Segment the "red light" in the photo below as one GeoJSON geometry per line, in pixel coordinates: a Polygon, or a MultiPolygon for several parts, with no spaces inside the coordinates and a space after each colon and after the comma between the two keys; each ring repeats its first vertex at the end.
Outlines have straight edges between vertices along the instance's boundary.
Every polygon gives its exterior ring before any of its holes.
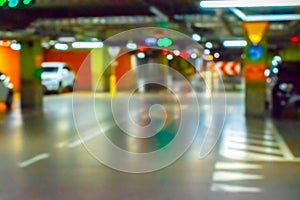
{"type": "Polygon", "coordinates": [[[0,46],[3,46],[8,47],[10,44],[11,43],[7,40],[4,40],[0,41],[0,46]]]}
{"type": "Polygon", "coordinates": [[[145,52],[146,51],[146,47],[142,46],[141,45],[138,49],[139,52],[145,52]]]}
{"type": "Polygon", "coordinates": [[[291,37],[291,42],[294,43],[299,43],[299,36],[297,35],[295,35],[291,37]]]}
{"type": "Polygon", "coordinates": [[[162,52],[162,54],[166,56],[166,55],[170,54],[169,53],[168,49],[163,49],[162,52]]]}
{"type": "Polygon", "coordinates": [[[183,59],[188,59],[190,56],[190,54],[186,52],[180,52],[180,57],[185,58],[183,59]]]}

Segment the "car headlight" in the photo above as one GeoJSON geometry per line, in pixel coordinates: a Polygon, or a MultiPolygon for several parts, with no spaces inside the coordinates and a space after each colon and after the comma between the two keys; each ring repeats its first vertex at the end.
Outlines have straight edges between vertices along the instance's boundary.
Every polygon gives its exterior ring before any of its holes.
{"type": "Polygon", "coordinates": [[[279,84],[279,89],[284,92],[291,92],[293,89],[293,85],[290,83],[283,83],[279,84]]]}

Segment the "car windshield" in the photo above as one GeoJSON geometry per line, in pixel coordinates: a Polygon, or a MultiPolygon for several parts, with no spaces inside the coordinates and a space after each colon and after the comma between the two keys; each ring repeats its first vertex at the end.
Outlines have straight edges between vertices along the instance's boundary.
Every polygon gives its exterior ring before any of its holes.
{"type": "Polygon", "coordinates": [[[57,72],[58,71],[58,67],[43,67],[43,72],[57,72]]]}

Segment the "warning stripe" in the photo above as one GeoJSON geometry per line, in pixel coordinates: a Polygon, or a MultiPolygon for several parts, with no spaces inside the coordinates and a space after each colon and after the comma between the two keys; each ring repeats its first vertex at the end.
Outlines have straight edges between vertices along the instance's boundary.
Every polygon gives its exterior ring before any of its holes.
{"type": "Polygon", "coordinates": [[[220,72],[223,76],[229,76],[227,75],[236,76],[240,75],[241,71],[241,66],[240,62],[236,61],[219,61],[213,64],[214,69],[220,72]]]}

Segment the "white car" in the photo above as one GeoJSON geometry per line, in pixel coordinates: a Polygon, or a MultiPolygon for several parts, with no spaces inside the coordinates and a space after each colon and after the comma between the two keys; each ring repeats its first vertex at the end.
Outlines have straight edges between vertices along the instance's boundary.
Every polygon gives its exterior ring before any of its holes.
{"type": "Polygon", "coordinates": [[[67,90],[72,91],[75,79],[75,75],[73,71],[69,68],[67,64],[63,62],[43,62],[42,65],[42,70],[41,79],[44,90],[45,93],[52,92],[61,93],[67,90]]]}
{"type": "Polygon", "coordinates": [[[4,74],[0,72],[0,102],[4,102],[8,110],[9,109],[10,109],[12,105],[13,101],[13,85],[10,81],[10,78],[8,77],[4,74]]]}

